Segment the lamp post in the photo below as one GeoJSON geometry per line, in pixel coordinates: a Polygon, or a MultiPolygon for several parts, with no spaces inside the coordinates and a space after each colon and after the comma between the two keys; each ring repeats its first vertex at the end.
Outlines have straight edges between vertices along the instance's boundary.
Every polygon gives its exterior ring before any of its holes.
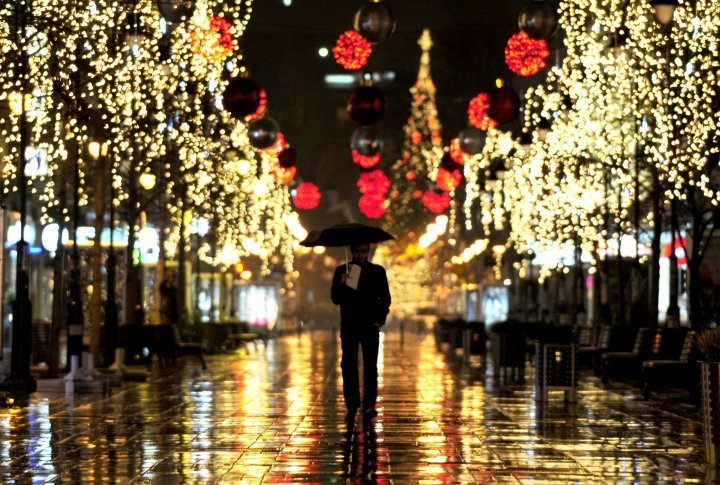
{"type": "Polygon", "coordinates": [[[650,4],[653,8],[656,20],[664,27],[669,25],[673,19],[675,10],[679,4],[679,0],[650,0],[650,4]]]}
{"type": "Polygon", "coordinates": [[[22,2],[15,6],[15,35],[19,50],[17,73],[20,85],[19,135],[17,173],[20,219],[20,237],[16,245],[16,289],[15,300],[12,305],[12,340],[11,371],[3,387],[7,390],[22,393],[35,392],[36,384],[30,373],[30,365],[32,340],[31,303],[29,293],[29,277],[27,267],[27,246],[24,240],[27,212],[27,178],[25,174],[25,150],[28,144],[27,133],[27,118],[26,95],[29,90],[28,81],[29,61],[26,49],[26,37],[29,4],[22,2]]]}

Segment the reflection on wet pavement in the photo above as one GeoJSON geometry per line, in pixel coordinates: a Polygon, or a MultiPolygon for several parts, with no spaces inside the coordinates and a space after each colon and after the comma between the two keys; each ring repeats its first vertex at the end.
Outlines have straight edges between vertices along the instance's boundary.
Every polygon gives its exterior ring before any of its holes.
{"type": "Polygon", "coordinates": [[[499,386],[489,374],[471,373],[437,353],[431,336],[405,336],[403,343],[396,332],[385,333],[381,343],[379,416],[369,425],[359,417],[351,434],[345,427],[339,367],[339,346],[332,332],[317,331],[270,340],[266,351],[210,356],[206,372],[189,363],[172,369],[156,370],[148,383],[129,383],[109,397],[35,394],[15,408],[0,410],[0,481],[54,482],[103,480],[124,483],[134,479],[171,483],[341,481],[347,479],[402,483],[420,481],[534,483],[550,482],[609,483],[620,481],[651,483],[664,482],[703,483],[706,479],[702,443],[702,428],[696,408],[642,401],[637,390],[619,385],[607,391],[593,378],[583,378],[577,404],[564,403],[560,397],[545,404],[535,401],[531,375],[525,385],[499,386]]]}

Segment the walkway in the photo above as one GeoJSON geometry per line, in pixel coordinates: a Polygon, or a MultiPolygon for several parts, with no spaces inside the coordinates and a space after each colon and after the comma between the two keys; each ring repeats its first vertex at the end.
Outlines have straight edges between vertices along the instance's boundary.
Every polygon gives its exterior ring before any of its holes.
{"type": "Polygon", "coordinates": [[[583,384],[577,405],[565,405],[559,396],[544,407],[535,402],[531,385],[500,388],[479,373],[467,374],[437,353],[430,335],[421,338],[406,336],[403,345],[397,332],[385,332],[381,350],[380,414],[372,432],[364,432],[361,422],[355,435],[347,440],[344,427],[338,347],[330,332],[318,331],[271,340],[266,352],[212,356],[204,373],[191,360],[174,375],[155,374],[148,383],[130,383],[109,397],[78,396],[69,402],[62,396],[34,394],[24,407],[0,410],[0,482],[57,482],[105,480],[174,483],[339,482],[347,478],[373,480],[381,483],[436,482],[463,482],[539,483],[548,482],[611,483],[619,481],[704,483],[705,479],[701,428],[696,408],[642,401],[635,390],[620,385],[605,391],[595,378],[583,384]]]}

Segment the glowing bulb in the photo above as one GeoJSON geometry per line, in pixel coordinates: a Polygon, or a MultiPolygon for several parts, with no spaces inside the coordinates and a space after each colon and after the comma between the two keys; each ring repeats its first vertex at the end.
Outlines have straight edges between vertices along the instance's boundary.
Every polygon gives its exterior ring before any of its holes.
{"type": "Polygon", "coordinates": [[[151,190],[155,186],[156,182],[156,175],[148,173],[142,173],[139,178],[140,185],[146,190],[151,190]]]}

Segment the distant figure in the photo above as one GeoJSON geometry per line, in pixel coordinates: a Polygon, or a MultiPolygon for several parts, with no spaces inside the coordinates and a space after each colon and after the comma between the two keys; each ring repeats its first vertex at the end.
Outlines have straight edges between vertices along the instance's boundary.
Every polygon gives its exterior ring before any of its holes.
{"type": "Polygon", "coordinates": [[[160,314],[162,323],[167,324],[179,324],[179,319],[178,290],[174,280],[176,275],[174,271],[169,271],[160,285],[160,314]]]}
{"type": "MultiPolygon", "coordinates": [[[[383,267],[369,262],[368,257],[370,249],[369,244],[357,244],[350,247],[352,255],[352,264],[361,267],[358,282],[348,281],[347,265],[343,264],[337,268],[334,274],[331,291],[331,297],[334,304],[340,305],[341,315],[341,329],[343,392],[347,411],[346,422],[352,427],[355,414],[361,403],[359,386],[358,347],[362,345],[363,361],[364,389],[362,402],[364,419],[367,423],[378,414],[375,408],[377,397],[377,362],[379,346],[379,332],[386,320],[391,302],[391,298],[386,273],[383,267]]],[[[350,275],[355,272],[351,269],[350,275]]]]}

